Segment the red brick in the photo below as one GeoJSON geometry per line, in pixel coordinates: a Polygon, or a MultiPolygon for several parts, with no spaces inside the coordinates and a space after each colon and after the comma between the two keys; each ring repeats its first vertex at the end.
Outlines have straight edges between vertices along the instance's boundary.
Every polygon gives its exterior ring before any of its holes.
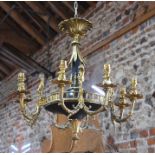
{"type": "Polygon", "coordinates": [[[151,138],[147,139],[147,141],[148,145],[152,145],[155,144],[155,138],[151,138]]]}
{"type": "Polygon", "coordinates": [[[153,147],[149,147],[151,148],[148,148],[148,153],[154,153],[155,151],[155,149],[153,147]]]}
{"type": "Polygon", "coordinates": [[[148,137],[148,131],[147,130],[144,130],[140,131],[139,135],[141,136],[139,137],[148,137]]]}
{"type": "Polygon", "coordinates": [[[137,141],[133,140],[135,141],[131,141],[130,143],[130,147],[133,148],[137,147],[137,141]]]}
{"type": "Polygon", "coordinates": [[[136,153],[138,152],[134,149],[135,150],[130,150],[130,153],[136,153]]]}
{"type": "Polygon", "coordinates": [[[122,143],[117,146],[121,149],[127,149],[129,147],[129,143],[127,142],[123,143],[122,143]]]}
{"type": "Polygon", "coordinates": [[[21,135],[16,137],[16,142],[19,143],[23,142],[24,141],[24,137],[21,135]]]}
{"type": "Polygon", "coordinates": [[[149,133],[151,134],[149,135],[155,135],[155,128],[151,128],[153,129],[150,129],[149,133]]]}

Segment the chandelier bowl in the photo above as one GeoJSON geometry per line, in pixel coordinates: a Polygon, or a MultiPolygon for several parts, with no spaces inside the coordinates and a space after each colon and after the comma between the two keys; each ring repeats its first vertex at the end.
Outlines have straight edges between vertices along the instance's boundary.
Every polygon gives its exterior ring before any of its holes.
{"type": "MultiPolygon", "coordinates": [[[[84,92],[83,94],[84,98],[84,105],[91,111],[95,111],[102,107],[101,103],[103,102],[104,98],[103,96],[96,94],[84,92]]],[[[44,108],[48,111],[54,113],[55,113],[63,114],[67,116],[70,114],[67,112],[61,107],[60,102],[61,102],[59,92],[56,93],[54,93],[49,97],[48,102],[48,104],[44,105],[44,108]]],[[[64,92],[64,103],[67,108],[71,110],[76,110],[78,107],[79,109],[78,104],[79,100],[78,95],[78,91],[69,91],[71,90],[64,92]]],[[[82,106],[75,114],[70,117],[70,119],[77,119],[79,120],[85,118],[87,114],[84,110],[82,106]]]]}

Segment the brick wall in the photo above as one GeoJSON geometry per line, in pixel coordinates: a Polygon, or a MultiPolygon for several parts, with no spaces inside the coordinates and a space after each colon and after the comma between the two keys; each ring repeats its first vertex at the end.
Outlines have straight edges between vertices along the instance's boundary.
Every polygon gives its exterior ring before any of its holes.
{"type": "MultiPolygon", "coordinates": [[[[140,25],[124,35],[96,51],[86,57],[87,68],[86,69],[86,80],[84,85],[87,90],[93,91],[91,85],[102,81],[102,68],[104,63],[110,63],[112,68],[112,81],[129,86],[129,82],[133,75],[137,75],[138,79],[138,88],[144,94],[144,99],[137,102],[134,111],[135,113],[129,121],[121,126],[117,125],[115,133],[110,121],[110,117],[108,113],[104,113],[100,114],[100,119],[104,134],[103,140],[112,147],[118,149],[119,152],[155,152],[155,79],[154,81],[155,73],[155,21],[155,17],[152,17],[151,19],[140,25]]],[[[33,144],[31,152],[40,152],[40,144],[41,140],[44,136],[48,137],[50,135],[48,125],[52,123],[52,115],[42,110],[39,119],[33,129],[27,126],[20,113],[16,95],[11,95],[16,89],[16,85],[17,71],[7,79],[1,83],[1,91],[2,93],[1,100],[0,117],[1,128],[0,129],[1,136],[0,141],[0,152],[10,152],[9,148],[11,144],[21,145],[29,141],[33,144]]],[[[92,21],[94,28],[87,36],[81,40],[81,51],[86,51],[100,42],[106,39],[112,34],[125,26],[145,13],[145,9],[142,3],[138,2],[119,2],[119,5],[114,5],[111,1],[104,6],[103,2],[98,2],[94,11],[88,18],[92,21]]],[[[59,60],[66,58],[70,55],[70,38],[59,35],[50,45],[49,58],[51,71],[57,71],[59,60]]],[[[35,54],[32,58],[48,68],[47,59],[48,53],[46,45],[42,50],[35,54]]],[[[29,77],[28,83],[28,87],[33,94],[35,94],[37,83],[37,76],[29,77]]],[[[47,89],[45,93],[49,95],[51,91],[55,91],[56,87],[51,85],[50,78],[46,82],[47,89]]],[[[154,2],[144,2],[148,4],[150,11],[152,8],[154,2]]],[[[36,97],[35,95],[34,101],[30,103],[30,109],[34,107],[36,97]]],[[[111,149],[107,149],[108,152],[111,149]]]]}
{"type": "Polygon", "coordinates": [[[105,136],[114,138],[115,142],[118,146],[120,152],[134,152],[132,151],[140,152],[144,152],[153,151],[155,146],[153,142],[153,137],[154,135],[149,132],[154,129],[155,119],[154,121],[155,113],[155,99],[154,95],[155,87],[155,82],[154,78],[155,74],[155,42],[154,38],[155,30],[155,18],[153,18],[142,25],[141,25],[134,30],[125,35],[111,43],[107,47],[97,51],[92,55],[87,58],[88,68],[86,85],[89,90],[91,84],[97,83],[102,80],[101,73],[102,75],[102,67],[104,63],[110,63],[112,68],[112,73],[113,81],[121,84],[125,84],[128,88],[131,77],[132,78],[133,75],[137,75],[139,84],[138,87],[140,91],[144,94],[144,100],[138,101],[134,109],[135,113],[129,122],[125,124],[122,124],[122,129],[116,128],[116,134],[110,121],[109,114],[106,113],[101,115],[101,120],[102,126],[104,130],[105,136]],[[137,143],[133,147],[133,142],[137,143]]]}
{"type": "MultiPolygon", "coordinates": [[[[0,117],[0,135],[1,133],[0,142],[0,152],[12,152],[11,145],[13,145],[20,149],[18,151],[21,152],[20,148],[24,145],[29,143],[31,144],[31,148],[30,152],[41,152],[41,147],[40,149],[41,142],[44,138],[48,138],[52,136],[50,126],[52,123],[53,118],[51,114],[46,112],[43,108],[36,123],[32,128],[28,125],[21,114],[18,100],[17,91],[17,73],[21,70],[17,70],[7,79],[5,79],[1,85],[1,91],[2,95],[1,96],[0,117]]],[[[30,111],[34,111],[37,98],[36,92],[36,88],[38,83],[37,76],[32,76],[34,77],[28,77],[28,84],[27,86],[29,90],[30,90],[33,97],[33,101],[29,104],[29,109],[30,111]]]]}

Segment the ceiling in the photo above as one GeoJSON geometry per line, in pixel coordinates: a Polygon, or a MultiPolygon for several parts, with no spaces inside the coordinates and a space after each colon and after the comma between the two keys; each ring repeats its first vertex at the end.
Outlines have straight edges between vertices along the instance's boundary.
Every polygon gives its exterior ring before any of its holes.
{"type": "MultiPolygon", "coordinates": [[[[58,23],[63,20],[74,16],[74,6],[73,2],[63,1],[62,2],[58,1],[49,1],[51,2],[43,1],[23,1],[17,2],[13,1],[7,2],[1,1],[0,4],[0,81],[7,77],[12,72],[19,67],[33,71],[35,70],[42,71],[45,73],[50,74],[48,70],[33,60],[31,56],[44,46],[48,41],[52,41],[59,32],[58,29],[58,23]]],[[[78,8],[78,12],[81,16],[87,13],[87,11],[96,6],[96,2],[90,1],[92,2],[86,1],[77,2],[79,6],[78,8]]]]}

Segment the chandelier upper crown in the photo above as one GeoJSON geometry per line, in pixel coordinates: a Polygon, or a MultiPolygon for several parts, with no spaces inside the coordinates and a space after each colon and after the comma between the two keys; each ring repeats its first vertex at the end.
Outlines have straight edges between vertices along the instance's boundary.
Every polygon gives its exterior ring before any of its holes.
{"type": "Polygon", "coordinates": [[[91,29],[92,27],[92,23],[89,21],[85,19],[81,18],[69,18],[71,19],[67,19],[59,23],[58,28],[59,26],[60,31],[64,32],[64,33],[68,34],[72,37],[74,38],[76,36],[82,36],[86,35],[87,31],[91,29]]]}

